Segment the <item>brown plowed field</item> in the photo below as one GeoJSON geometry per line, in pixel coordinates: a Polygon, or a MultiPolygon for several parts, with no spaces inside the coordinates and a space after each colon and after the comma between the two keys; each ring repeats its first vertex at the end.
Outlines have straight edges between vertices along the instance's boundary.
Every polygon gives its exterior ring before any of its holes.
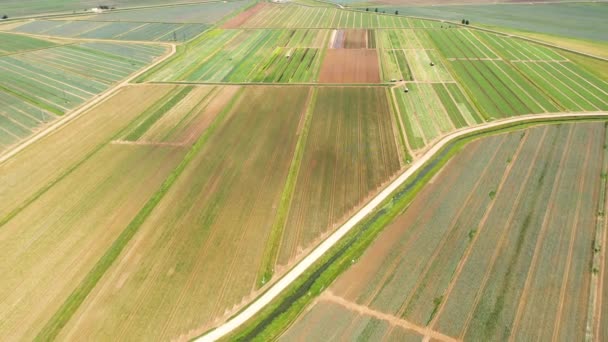
{"type": "Polygon", "coordinates": [[[229,29],[238,28],[244,23],[251,17],[263,9],[267,5],[264,3],[258,3],[258,4],[239,14],[222,25],[222,28],[229,29]]]}
{"type": "Polygon", "coordinates": [[[363,49],[367,48],[367,30],[361,29],[356,30],[347,30],[345,36],[344,48],[349,49],[363,49]]]}
{"type": "Polygon", "coordinates": [[[320,83],[376,83],[380,82],[379,70],[377,53],[375,49],[328,49],[322,65],[319,80],[320,83]]]}

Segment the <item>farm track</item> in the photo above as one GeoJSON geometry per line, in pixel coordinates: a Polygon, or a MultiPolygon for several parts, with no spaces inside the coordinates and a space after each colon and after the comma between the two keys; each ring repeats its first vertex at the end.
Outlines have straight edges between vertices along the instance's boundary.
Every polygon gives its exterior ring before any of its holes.
{"type": "Polygon", "coordinates": [[[388,322],[393,327],[401,327],[407,330],[413,331],[422,335],[426,338],[433,338],[433,340],[448,342],[454,342],[458,340],[441,333],[418,325],[401,318],[372,309],[368,306],[358,304],[336,295],[327,290],[320,296],[319,300],[324,301],[328,301],[339,305],[351,311],[357,312],[359,314],[373,317],[388,322]]]}
{"type": "MultiPolygon", "coordinates": [[[[176,45],[171,43],[156,43],[153,45],[170,45],[170,51],[147,66],[134,73],[113,87],[98,95],[78,108],[69,113],[66,114],[49,126],[33,135],[28,139],[17,145],[13,148],[7,151],[0,156],[0,165],[15,155],[32,144],[62,127],[67,123],[78,117],[106,99],[117,93],[122,88],[129,85],[129,82],[171,57],[176,53],[176,45]]],[[[119,42],[121,41],[96,40],[86,40],[89,41],[119,42]]]]}
{"type": "Polygon", "coordinates": [[[273,300],[278,297],[309,268],[324,255],[361,221],[371,213],[382,203],[390,197],[392,193],[409,179],[445,147],[455,140],[464,136],[490,129],[513,124],[522,124],[530,121],[545,120],[549,122],[554,120],[565,119],[608,117],[608,112],[598,112],[576,113],[577,112],[531,115],[525,115],[498,120],[471,127],[466,127],[446,135],[430,148],[406,170],[348,220],[325,240],[321,243],[264,293],[239,313],[220,326],[199,338],[198,341],[214,341],[226,336],[252,318],[273,300]]]}

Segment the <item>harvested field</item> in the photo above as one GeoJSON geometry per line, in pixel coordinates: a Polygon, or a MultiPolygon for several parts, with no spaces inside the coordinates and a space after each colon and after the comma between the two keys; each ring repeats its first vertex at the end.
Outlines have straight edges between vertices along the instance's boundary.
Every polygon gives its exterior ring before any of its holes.
{"type": "MultiPolygon", "coordinates": [[[[334,319],[351,322],[346,332],[357,331],[356,313],[337,309],[336,304],[362,312],[374,313],[390,322],[403,322],[404,330],[437,340],[584,340],[585,336],[592,270],[590,266],[594,248],[598,206],[602,207],[599,186],[606,171],[606,123],[601,122],[541,126],[480,139],[470,143],[440,171],[401,215],[386,228],[352,267],[339,277],[309,310],[283,336],[323,334],[310,322],[320,322],[330,309],[339,312],[334,319]]],[[[390,336],[398,324],[393,324],[378,340],[390,336]]]]}
{"type": "Polygon", "coordinates": [[[318,89],[317,99],[314,105],[311,125],[293,196],[286,221],[278,259],[278,265],[288,265],[322,237],[332,230],[359,207],[400,169],[399,160],[400,151],[395,138],[396,131],[392,124],[390,106],[387,100],[386,88],[351,88],[325,87],[318,89]]]}
{"type": "Polygon", "coordinates": [[[326,51],[326,55],[321,68],[319,79],[319,83],[379,83],[380,79],[377,53],[375,49],[330,49],[326,51]]]}
{"type": "Polygon", "coordinates": [[[187,339],[196,336],[236,311],[243,304],[250,299],[264,248],[287,175],[297,139],[297,129],[302,117],[310,89],[302,87],[247,87],[221,113],[205,141],[165,195],[141,226],[123,252],[79,308],[74,317],[62,331],[58,339],[107,339],[187,339]]]}

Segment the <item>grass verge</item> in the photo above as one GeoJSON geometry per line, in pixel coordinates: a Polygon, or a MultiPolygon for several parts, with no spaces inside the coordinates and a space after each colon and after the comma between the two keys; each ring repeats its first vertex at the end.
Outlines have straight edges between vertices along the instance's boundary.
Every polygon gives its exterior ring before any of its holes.
{"type": "Polygon", "coordinates": [[[326,288],[343,272],[361,256],[367,247],[371,244],[381,231],[408,207],[416,195],[439,170],[469,142],[487,136],[515,131],[538,125],[595,121],[606,121],[606,117],[579,117],[552,119],[534,119],[521,123],[512,123],[482,131],[472,133],[458,138],[447,145],[438,152],[437,156],[428,162],[396,191],[393,196],[385,201],[352,230],[298,279],[279,297],[273,301],[244,326],[227,336],[224,340],[236,340],[241,341],[258,340],[263,341],[275,339],[291,325],[308,304],[326,288]]]}
{"type": "Polygon", "coordinates": [[[226,115],[232,108],[240,94],[236,94],[231,100],[206,131],[201,136],[188,152],[179,165],[172,171],[152,197],[151,197],[105,253],[71,294],[37,335],[34,341],[46,341],[56,339],[61,330],[71,318],[98,282],[118,257],[131,239],[164,196],[197,153],[198,153],[226,115]]]}

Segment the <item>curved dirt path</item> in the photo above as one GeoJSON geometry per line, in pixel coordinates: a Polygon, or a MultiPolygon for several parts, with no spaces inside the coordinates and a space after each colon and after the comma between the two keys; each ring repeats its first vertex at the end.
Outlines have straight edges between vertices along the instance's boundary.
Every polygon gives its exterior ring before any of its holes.
{"type": "Polygon", "coordinates": [[[0,157],[0,165],[30,145],[48,135],[74,119],[104,100],[113,95],[123,87],[127,86],[131,81],[172,56],[176,53],[176,45],[172,43],[164,43],[161,45],[170,46],[169,52],[159,58],[154,62],[134,73],[114,86],[108,89],[104,92],[95,96],[89,101],[80,107],[65,115],[58,119],[49,126],[31,136],[24,141],[4,153],[0,157]]]}
{"type": "Polygon", "coordinates": [[[581,117],[603,116],[608,118],[608,112],[588,112],[586,113],[562,113],[531,115],[526,115],[488,122],[477,126],[464,128],[446,135],[442,138],[416,160],[398,177],[318,246],[264,293],[243,310],[218,327],[197,339],[197,341],[214,341],[224,337],[245,323],[272,301],[276,298],[300,276],[327,252],[362,220],[384,201],[391,196],[394,191],[404,183],[417,171],[429,161],[444,147],[454,140],[467,134],[501,126],[507,124],[524,122],[537,119],[555,119],[581,117]]]}

